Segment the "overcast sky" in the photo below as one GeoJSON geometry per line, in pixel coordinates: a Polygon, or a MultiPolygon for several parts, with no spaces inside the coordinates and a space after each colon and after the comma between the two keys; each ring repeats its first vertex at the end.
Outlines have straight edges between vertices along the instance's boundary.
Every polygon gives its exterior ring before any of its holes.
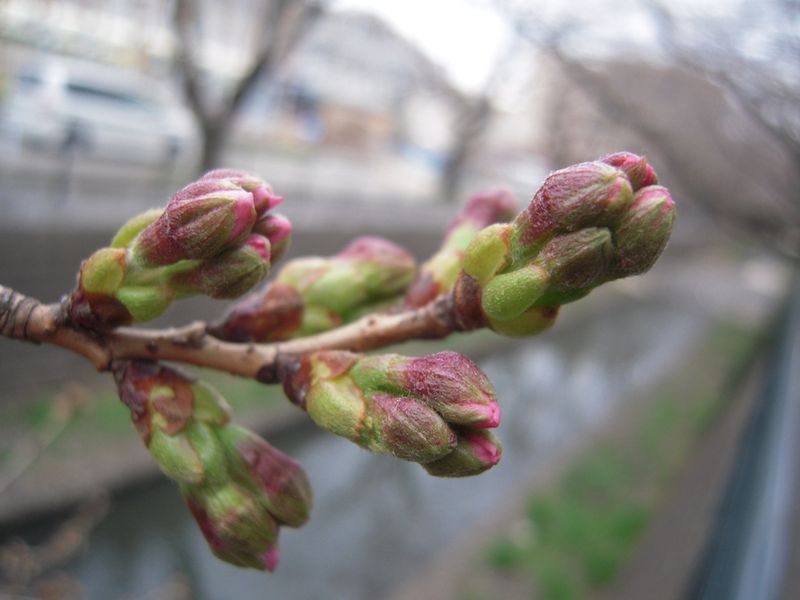
{"type": "MultiPolygon", "coordinates": [[[[405,37],[415,43],[435,62],[443,67],[454,84],[469,92],[481,90],[498,58],[507,51],[514,36],[510,23],[497,10],[492,0],[334,0],[333,6],[339,9],[361,10],[380,16],[405,37]]],[[[550,0],[516,0],[517,5],[537,8],[532,13],[531,21],[550,22],[580,21],[582,35],[568,46],[569,51],[597,56],[625,53],[658,57],[656,29],[639,0],[572,0],[565,2],[550,0]]],[[[671,10],[719,17],[744,0],[669,0],[671,10]]]]}
{"type": "Polygon", "coordinates": [[[336,0],[334,7],[341,9],[363,10],[380,16],[405,37],[418,45],[432,60],[445,68],[452,81],[457,85],[469,91],[476,91],[482,87],[493,65],[505,50],[511,38],[510,29],[503,18],[486,4],[472,0],[336,0]]]}

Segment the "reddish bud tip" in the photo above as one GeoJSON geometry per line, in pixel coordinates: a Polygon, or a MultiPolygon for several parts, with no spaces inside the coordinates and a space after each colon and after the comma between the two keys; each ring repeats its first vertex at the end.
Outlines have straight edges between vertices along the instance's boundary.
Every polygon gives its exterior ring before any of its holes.
{"type": "Polygon", "coordinates": [[[461,434],[465,441],[470,447],[474,455],[479,462],[490,467],[496,465],[500,461],[502,454],[500,446],[491,438],[478,433],[465,430],[461,434]]]}
{"type": "Polygon", "coordinates": [[[372,261],[387,264],[394,262],[398,262],[405,263],[414,261],[413,257],[403,248],[396,244],[386,239],[374,236],[363,236],[353,240],[345,248],[335,255],[336,258],[347,259],[362,261],[372,261]]]}
{"type": "Polygon", "coordinates": [[[280,553],[278,547],[273,547],[265,551],[261,556],[261,558],[265,569],[270,572],[274,572],[277,567],[280,557],[280,553]]]}
{"type": "Polygon", "coordinates": [[[644,156],[640,156],[632,153],[623,151],[610,154],[599,159],[600,161],[615,167],[624,172],[627,176],[634,192],[644,187],[656,184],[658,183],[657,175],[644,156]]]}
{"type": "Polygon", "coordinates": [[[256,211],[260,215],[281,203],[283,201],[283,197],[274,194],[270,185],[258,177],[236,169],[223,168],[210,171],[203,176],[200,180],[227,180],[237,185],[252,194],[256,211]]]}
{"type": "Polygon", "coordinates": [[[269,263],[271,258],[271,247],[268,239],[260,235],[251,235],[244,241],[243,246],[249,247],[255,251],[264,262],[269,263]]]}
{"type": "Polygon", "coordinates": [[[486,190],[475,194],[468,199],[465,205],[448,226],[446,233],[448,233],[463,223],[468,222],[474,224],[476,228],[480,229],[495,223],[508,221],[517,213],[518,205],[516,197],[510,190],[501,188],[486,190]]]}

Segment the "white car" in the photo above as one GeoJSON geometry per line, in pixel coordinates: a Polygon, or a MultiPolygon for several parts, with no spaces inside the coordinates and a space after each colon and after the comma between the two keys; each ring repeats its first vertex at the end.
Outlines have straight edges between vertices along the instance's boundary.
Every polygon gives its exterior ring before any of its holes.
{"type": "Polygon", "coordinates": [[[7,139],[27,147],[59,153],[79,152],[97,159],[125,162],[160,163],[182,159],[195,152],[197,136],[190,113],[170,95],[169,85],[138,73],[88,62],[58,58],[25,66],[11,82],[10,89],[0,108],[0,131],[7,139]]]}

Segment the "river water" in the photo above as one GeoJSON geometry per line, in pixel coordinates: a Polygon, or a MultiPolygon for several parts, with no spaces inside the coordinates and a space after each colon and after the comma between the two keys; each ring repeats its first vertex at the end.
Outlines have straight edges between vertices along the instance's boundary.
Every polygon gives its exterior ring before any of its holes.
{"type": "Polygon", "coordinates": [[[343,440],[311,429],[270,440],[304,464],[315,490],[316,501],[310,522],[300,530],[282,529],[281,562],[276,573],[268,574],[235,568],[213,558],[172,484],[167,481],[114,498],[110,515],[93,531],[88,548],[69,563],[64,571],[82,583],[91,599],[142,598],[178,574],[189,579],[192,598],[213,600],[258,598],[293,599],[368,599],[385,597],[391,590],[426,566],[436,555],[500,509],[532,479],[612,419],[620,403],[641,393],[656,379],[664,375],[705,330],[705,318],[669,305],[629,303],[605,317],[584,318],[535,340],[513,343],[510,352],[488,356],[479,362],[495,384],[504,412],[500,433],[505,453],[499,465],[479,477],[460,480],[434,479],[416,465],[368,453],[343,440]]]}

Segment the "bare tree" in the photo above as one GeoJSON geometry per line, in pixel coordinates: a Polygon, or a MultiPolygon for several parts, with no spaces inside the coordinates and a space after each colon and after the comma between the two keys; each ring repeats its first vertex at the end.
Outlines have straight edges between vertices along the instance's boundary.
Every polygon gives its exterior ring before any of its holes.
{"type": "Polygon", "coordinates": [[[476,95],[459,94],[454,91],[450,94],[455,100],[457,114],[453,121],[453,141],[449,155],[442,174],[441,187],[443,197],[448,201],[456,201],[458,188],[465,171],[475,157],[485,136],[491,125],[494,112],[492,97],[499,83],[506,74],[506,69],[518,49],[518,40],[514,39],[493,64],[489,75],[480,92],[476,95]]]}
{"type": "MultiPolygon", "coordinates": [[[[798,63],[787,60],[797,50],[797,31],[775,23],[797,13],[795,4],[769,0],[771,17],[753,17],[744,8],[735,18],[703,15],[687,16],[685,23],[653,0],[642,0],[640,7],[657,20],[661,46],[668,61],[666,65],[631,58],[631,53],[597,59],[575,50],[575,40],[581,41],[593,23],[573,15],[547,21],[505,3],[503,7],[521,36],[555,61],[564,77],[614,128],[634,134],[640,141],[637,150],[657,155],[675,185],[720,223],[758,237],[786,257],[800,257],[800,205],[796,191],[800,184],[799,137],[800,109],[797,104],[798,63]],[[784,31],[781,44],[771,40],[761,48],[765,56],[753,55],[753,48],[735,48],[746,30],[755,38],[760,29],[784,31]],[[684,34],[681,27],[692,29],[684,34]]],[[[569,155],[564,139],[570,118],[560,118],[558,153],[569,155]]],[[[605,127],[606,141],[619,141],[619,132],[605,127]]],[[[557,115],[564,103],[556,101],[557,115]]]]}
{"type": "Polygon", "coordinates": [[[209,94],[203,83],[203,73],[197,59],[199,33],[199,0],[176,0],[173,22],[177,40],[176,59],[175,63],[183,92],[194,114],[202,132],[202,151],[200,168],[204,170],[218,166],[232,123],[243,102],[260,77],[272,77],[297,43],[321,13],[321,5],[307,0],[271,0],[265,5],[266,11],[261,20],[263,24],[263,34],[259,35],[253,58],[244,73],[225,94],[209,94]],[[218,100],[214,102],[211,96],[217,96],[218,100]]]}

